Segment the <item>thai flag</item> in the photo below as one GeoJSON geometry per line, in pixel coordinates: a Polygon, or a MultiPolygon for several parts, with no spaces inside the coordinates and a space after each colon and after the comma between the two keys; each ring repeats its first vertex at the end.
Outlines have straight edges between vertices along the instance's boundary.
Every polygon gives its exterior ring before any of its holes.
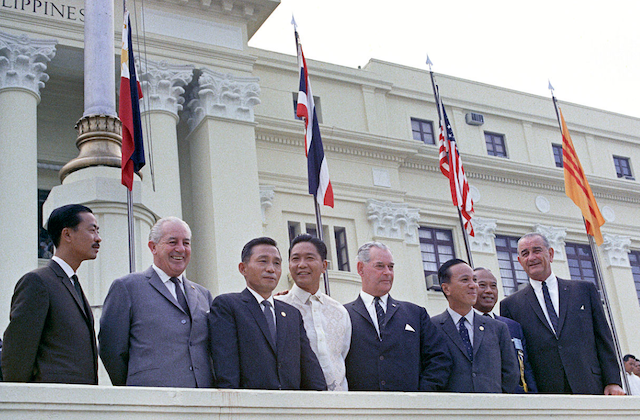
{"type": "Polygon", "coordinates": [[[304,120],[305,124],[305,140],[306,154],[308,161],[308,171],[309,193],[315,196],[317,203],[334,207],[334,200],[332,186],[330,181],[327,162],[324,153],[314,102],[313,96],[309,82],[306,62],[304,57],[297,30],[294,29],[297,49],[298,64],[300,68],[300,84],[297,102],[296,115],[304,120]]]}
{"type": "Polygon", "coordinates": [[[469,185],[464,171],[454,135],[443,105],[439,99],[440,115],[439,154],[441,171],[449,180],[453,204],[458,207],[464,220],[464,225],[465,229],[470,236],[474,236],[474,231],[471,221],[474,213],[473,202],[469,190],[469,185]]]}
{"type": "Polygon", "coordinates": [[[119,116],[122,123],[122,182],[131,192],[133,183],[133,173],[138,171],[145,165],[145,161],[139,99],[143,97],[140,85],[137,79],[132,44],[129,12],[125,11],[122,35],[121,76],[119,106],[119,116]]]}

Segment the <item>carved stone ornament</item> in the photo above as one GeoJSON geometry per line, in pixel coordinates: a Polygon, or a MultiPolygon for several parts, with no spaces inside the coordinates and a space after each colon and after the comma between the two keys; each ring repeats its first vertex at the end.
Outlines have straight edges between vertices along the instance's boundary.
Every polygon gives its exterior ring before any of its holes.
{"type": "Polygon", "coordinates": [[[272,207],[275,196],[274,186],[260,186],[260,200],[262,217],[262,221],[263,225],[266,225],[266,210],[271,207],[272,207]]]}
{"type": "Polygon", "coordinates": [[[204,68],[200,77],[197,97],[189,102],[187,106],[190,114],[188,120],[189,129],[193,130],[202,120],[206,116],[222,117],[243,121],[254,122],[254,116],[253,107],[261,103],[259,97],[260,91],[259,78],[253,77],[237,77],[230,74],[223,74],[204,68]]]}
{"type": "Polygon", "coordinates": [[[407,204],[399,203],[385,202],[373,199],[367,199],[367,217],[372,226],[375,237],[380,237],[394,239],[402,239],[407,243],[414,244],[418,244],[418,234],[417,234],[419,215],[419,210],[415,208],[410,208],[407,204]]]}
{"type": "Polygon", "coordinates": [[[164,60],[159,62],[137,58],[136,63],[143,95],[141,103],[141,111],[167,111],[178,117],[178,111],[182,111],[185,99],[182,95],[185,91],[183,87],[190,83],[193,76],[193,71],[195,67],[192,65],[185,65],[171,64],[164,60]]]}
{"type": "Polygon", "coordinates": [[[32,39],[24,34],[17,36],[0,32],[0,89],[11,88],[25,88],[39,95],[49,77],[45,72],[48,62],[55,56],[57,40],[46,40],[32,39]]]}
{"type": "Polygon", "coordinates": [[[469,243],[470,247],[473,252],[479,252],[491,254],[495,252],[492,240],[495,236],[495,232],[497,227],[496,219],[491,219],[481,218],[476,216],[472,220],[475,236],[469,236],[469,243]]]}
{"type": "Polygon", "coordinates": [[[602,252],[605,257],[608,266],[617,267],[629,268],[630,266],[628,255],[630,251],[631,238],[628,236],[615,235],[604,233],[603,236],[604,241],[601,247],[602,252]]]}
{"type": "Polygon", "coordinates": [[[562,228],[547,226],[540,224],[535,224],[534,227],[534,232],[538,233],[546,237],[549,243],[550,247],[554,249],[554,260],[565,261],[566,259],[565,250],[566,228],[562,228]]]}

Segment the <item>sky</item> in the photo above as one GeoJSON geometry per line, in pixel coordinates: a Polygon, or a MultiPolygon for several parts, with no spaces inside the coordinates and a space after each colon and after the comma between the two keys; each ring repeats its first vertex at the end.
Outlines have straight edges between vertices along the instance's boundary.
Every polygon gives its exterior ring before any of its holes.
{"type": "Polygon", "coordinates": [[[430,57],[435,72],[542,96],[551,97],[547,86],[550,80],[559,102],[569,102],[640,118],[640,0],[559,0],[511,1],[491,0],[391,0],[281,0],[280,5],[248,43],[253,47],[295,55],[295,47],[291,15],[295,17],[306,58],[354,68],[365,65],[372,58],[427,70],[426,55],[430,57]]]}

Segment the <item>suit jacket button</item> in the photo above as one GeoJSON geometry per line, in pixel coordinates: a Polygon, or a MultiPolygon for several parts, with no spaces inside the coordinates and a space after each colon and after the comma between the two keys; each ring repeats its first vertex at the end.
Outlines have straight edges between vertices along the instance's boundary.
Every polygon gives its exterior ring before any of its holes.
{"type": "Polygon", "coordinates": [[[382,360],[380,361],[384,360],[384,356],[381,355],[379,358],[379,360],[382,360]]]}
{"type": "Polygon", "coordinates": [[[193,366],[190,366],[189,369],[191,371],[193,371],[193,366]]]}
{"type": "Polygon", "coordinates": [[[476,377],[476,373],[474,371],[472,374],[472,377],[476,377]]]}
{"type": "Polygon", "coordinates": [[[383,379],[380,383],[382,386],[386,385],[386,383],[383,379]]]}
{"type": "Polygon", "coordinates": [[[187,321],[184,319],[182,320],[181,321],[182,324],[186,324],[187,321]]]}

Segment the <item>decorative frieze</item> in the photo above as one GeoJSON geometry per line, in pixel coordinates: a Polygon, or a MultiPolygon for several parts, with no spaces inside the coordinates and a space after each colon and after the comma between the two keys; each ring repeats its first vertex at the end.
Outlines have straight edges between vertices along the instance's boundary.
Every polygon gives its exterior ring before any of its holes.
{"type": "Polygon", "coordinates": [[[188,123],[190,130],[194,129],[202,120],[206,116],[221,117],[250,122],[254,122],[254,106],[261,103],[259,97],[260,91],[259,78],[253,77],[237,77],[230,74],[223,74],[204,68],[199,79],[197,96],[187,104],[189,112],[188,123]]]}
{"type": "Polygon", "coordinates": [[[141,102],[141,109],[143,112],[152,111],[168,111],[178,117],[178,111],[182,111],[184,100],[183,94],[185,91],[183,87],[190,83],[193,76],[193,71],[195,67],[192,65],[185,65],[171,64],[164,60],[158,62],[150,60],[138,59],[136,63],[143,93],[143,98],[141,102]]]}
{"type": "Polygon", "coordinates": [[[378,237],[394,239],[401,239],[410,244],[417,244],[418,240],[417,229],[418,229],[419,211],[417,208],[410,208],[407,204],[399,203],[385,202],[373,199],[367,199],[367,217],[373,229],[373,236],[378,237]]]}
{"type": "Polygon", "coordinates": [[[49,77],[45,72],[47,68],[47,63],[55,56],[57,40],[33,39],[24,34],[18,36],[0,32],[0,89],[13,88],[24,88],[30,90],[39,97],[41,91],[49,77]]]}
{"type": "Polygon", "coordinates": [[[497,220],[478,217],[476,216],[471,220],[474,230],[475,236],[469,236],[469,243],[471,251],[492,254],[495,252],[493,242],[493,238],[495,238],[495,233],[497,226],[497,220]]]}
{"type": "Polygon", "coordinates": [[[554,260],[565,261],[566,259],[565,250],[566,228],[553,227],[540,224],[536,224],[533,231],[542,235],[547,238],[550,247],[554,249],[554,260]]]}
{"type": "Polygon", "coordinates": [[[630,264],[628,255],[630,251],[631,238],[628,236],[615,235],[604,233],[603,236],[604,241],[601,247],[601,249],[608,265],[612,267],[618,267],[629,268],[630,264]]]}

